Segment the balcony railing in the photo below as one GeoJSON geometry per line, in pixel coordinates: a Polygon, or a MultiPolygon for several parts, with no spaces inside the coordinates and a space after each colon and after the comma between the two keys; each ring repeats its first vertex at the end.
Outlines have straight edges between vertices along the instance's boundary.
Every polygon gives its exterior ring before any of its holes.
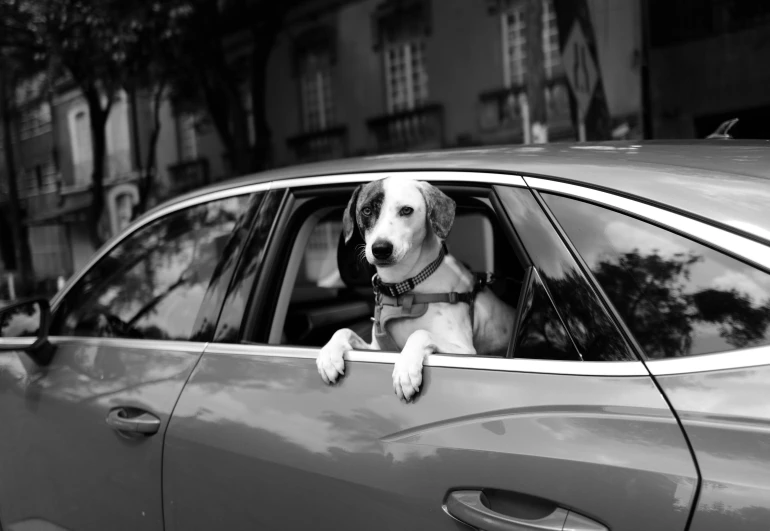
{"type": "MultiPolygon", "coordinates": [[[[526,87],[522,85],[516,85],[510,88],[497,89],[483,93],[479,96],[479,124],[482,136],[488,140],[497,140],[509,142],[522,142],[524,139],[526,95],[526,87]]],[[[574,127],[571,120],[568,82],[565,77],[557,77],[546,82],[545,94],[546,104],[546,113],[549,130],[549,139],[559,139],[574,136],[574,127]]]]}
{"type": "Polygon", "coordinates": [[[444,113],[443,106],[439,104],[431,104],[413,110],[380,116],[368,120],[367,125],[374,139],[377,152],[382,153],[439,148],[444,145],[444,113]]]}
{"type": "Polygon", "coordinates": [[[347,128],[344,126],[338,126],[329,129],[301,134],[287,139],[287,145],[294,152],[294,156],[297,162],[309,162],[341,158],[347,156],[347,128]]]}
{"type": "Polygon", "coordinates": [[[170,185],[169,190],[170,195],[177,195],[205,185],[209,183],[209,164],[207,159],[203,158],[181,162],[168,167],[170,185]]]}

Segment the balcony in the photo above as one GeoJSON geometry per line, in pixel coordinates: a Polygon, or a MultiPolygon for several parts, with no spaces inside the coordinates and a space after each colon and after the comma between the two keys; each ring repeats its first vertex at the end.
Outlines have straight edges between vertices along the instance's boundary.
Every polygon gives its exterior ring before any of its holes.
{"type": "MultiPolygon", "coordinates": [[[[524,139],[524,121],[527,102],[526,95],[526,87],[522,85],[483,92],[479,97],[479,125],[482,139],[486,143],[522,143],[524,139]]],[[[562,76],[546,81],[546,113],[549,129],[549,141],[574,138],[575,133],[571,118],[569,93],[569,89],[566,78],[562,76]]]]}
{"type": "Polygon", "coordinates": [[[328,129],[301,134],[287,139],[287,145],[293,152],[296,161],[302,163],[341,158],[347,156],[347,128],[344,126],[338,126],[328,129]]]}
{"type": "Polygon", "coordinates": [[[400,112],[381,116],[370,119],[367,123],[370,132],[374,139],[376,152],[381,153],[387,153],[442,148],[444,143],[444,110],[441,104],[431,104],[413,110],[400,112]]]}
{"type": "Polygon", "coordinates": [[[170,196],[178,195],[205,185],[209,183],[209,164],[207,159],[203,158],[193,160],[180,162],[168,167],[169,177],[169,189],[168,191],[170,196]]]}

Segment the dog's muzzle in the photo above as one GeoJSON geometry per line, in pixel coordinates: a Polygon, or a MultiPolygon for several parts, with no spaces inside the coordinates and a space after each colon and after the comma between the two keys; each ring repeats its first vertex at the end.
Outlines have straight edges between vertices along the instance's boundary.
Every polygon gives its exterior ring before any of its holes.
{"type": "Polygon", "coordinates": [[[373,243],[371,250],[374,257],[379,260],[384,260],[388,258],[392,255],[393,250],[393,246],[390,242],[383,240],[378,240],[373,243]]]}

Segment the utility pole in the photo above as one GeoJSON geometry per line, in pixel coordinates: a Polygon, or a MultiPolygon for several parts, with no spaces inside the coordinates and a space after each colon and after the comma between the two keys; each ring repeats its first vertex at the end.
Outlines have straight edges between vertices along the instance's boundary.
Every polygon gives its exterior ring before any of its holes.
{"type": "Polygon", "coordinates": [[[543,47],[543,0],[527,0],[526,11],[526,33],[527,75],[526,79],[527,91],[527,99],[529,110],[530,137],[533,143],[548,143],[548,135],[547,111],[545,95],[546,88],[544,52],[543,47]]]}
{"type": "Polygon", "coordinates": [[[0,121],[2,121],[10,206],[10,221],[12,226],[16,263],[16,267],[25,284],[34,277],[33,267],[27,229],[23,222],[17,180],[17,175],[12,137],[13,131],[14,113],[13,102],[15,102],[15,82],[9,61],[4,55],[0,54],[0,121]]]}

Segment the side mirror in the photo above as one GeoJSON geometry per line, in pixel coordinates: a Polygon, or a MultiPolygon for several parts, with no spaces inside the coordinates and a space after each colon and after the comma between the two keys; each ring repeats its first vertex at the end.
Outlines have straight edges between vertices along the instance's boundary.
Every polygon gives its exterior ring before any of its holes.
{"type": "Polygon", "coordinates": [[[42,297],[21,300],[0,309],[0,351],[23,350],[37,363],[41,365],[47,365],[51,360],[54,348],[48,341],[48,336],[51,319],[50,305],[48,299],[42,297]]]}

